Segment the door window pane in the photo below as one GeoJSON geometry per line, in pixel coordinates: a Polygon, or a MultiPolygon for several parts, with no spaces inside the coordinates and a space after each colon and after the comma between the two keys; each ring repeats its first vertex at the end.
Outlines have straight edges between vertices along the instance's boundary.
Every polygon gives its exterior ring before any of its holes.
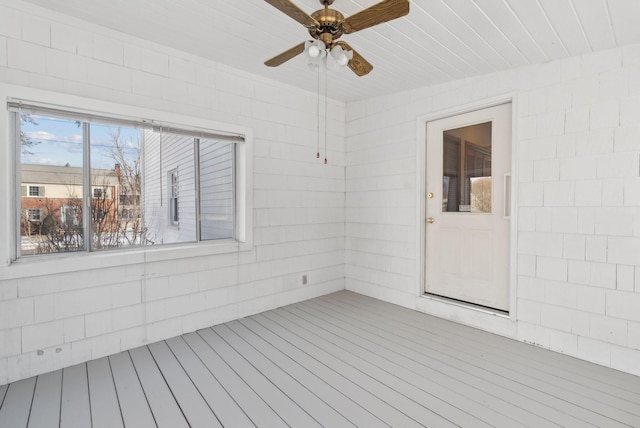
{"type": "Polygon", "coordinates": [[[480,124],[444,131],[443,136],[443,187],[442,212],[449,212],[492,213],[492,188],[491,165],[492,153],[491,134],[491,121],[480,124]]]}

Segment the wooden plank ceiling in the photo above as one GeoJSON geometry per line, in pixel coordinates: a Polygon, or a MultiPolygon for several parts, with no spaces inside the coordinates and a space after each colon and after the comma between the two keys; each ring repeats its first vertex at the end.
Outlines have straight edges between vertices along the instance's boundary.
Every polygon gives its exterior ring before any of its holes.
{"type": "MultiPolygon", "coordinates": [[[[328,93],[334,98],[349,101],[524,66],[640,42],[640,26],[636,24],[640,13],[640,0],[412,0],[410,15],[342,38],[374,65],[373,73],[359,79],[347,69],[331,72],[328,93]]],[[[276,69],[263,66],[265,60],[309,38],[305,28],[262,0],[179,0],[26,0],[30,3],[241,69],[315,92],[317,78],[300,55],[276,69]]],[[[333,6],[347,16],[374,4],[378,0],[336,0],[333,6]]],[[[322,7],[317,0],[294,0],[299,7],[309,13],[322,7]]]]}

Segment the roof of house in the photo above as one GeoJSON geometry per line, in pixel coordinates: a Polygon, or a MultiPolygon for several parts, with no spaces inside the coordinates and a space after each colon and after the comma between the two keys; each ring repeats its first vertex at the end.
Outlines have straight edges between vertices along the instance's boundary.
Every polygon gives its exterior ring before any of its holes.
{"type": "MultiPolygon", "coordinates": [[[[55,184],[78,185],[82,184],[83,170],[81,167],[62,166],[27,164],[22,164],[21,169],[21,183],[46,184],[55,184]]],[[[115,186],[119,184],[115,170],[103,169],[91,169],[91,175],[95,185],[106,185],[115,186]]]]}

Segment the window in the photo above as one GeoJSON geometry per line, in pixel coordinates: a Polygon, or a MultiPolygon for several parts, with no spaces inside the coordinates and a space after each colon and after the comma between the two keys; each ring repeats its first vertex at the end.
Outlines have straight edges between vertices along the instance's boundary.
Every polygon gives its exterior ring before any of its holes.
{"type": "Polygon", "coordinates": [[[178,185],[178,174],[177,170],[173,170],[168,173],[169,205],[169,223],[175,226],[177,226],[179,222],[178,199],[179,188],[178,185]]]}
{"type": "Polygon", "coordinates": [[[103,188],[93,188],[93,198],[100,199],[101,199],[105,197],[105,192],[103,188]]]}
{"type": "Polygon", "coordinates": [[[41,221],[41,210],[39,209],[28,209],[27,212],[27,216],[29,221],[41,221]]]}
{"type": "MultiPolygon", "coordinates": [[[[17,126],[16,145],[20,155],[16,175],[21,184],[38,181],[47,183],[47,197],[42,186],[22,185],[22,198],[17,198],[16,205],[27,213],[17,224],[21,233],[16,243],[16,257],[35,254],[49,254],[73,251],[96,251],[228,239],[242,242],[247,238],[246,191],[244,186],[241,201],[236,200],[238,182],[246,184],[246,175],[238,181],[237,147],[243,144],[244,136],[172,127],[151,126],[146,122],[125,118],[118,119],[31,106],[9,104],[17,126]],[[46,227],[33,228],[21,223],[37,218],[24,196],[38,196],[41,204],[47,208],[46,227]],[[238,227],[238,218],[243,224],[238,227]]],[[[246,162],[242,162],[241,170],[246,172],[246,162]]],[[[44,219],[38,210],[38,218],[44,219]]]]}
{"type": "Polygon", "coordinates": [[[36,186],[28,186],[28,196],[33,197],[37,197],[44,196],[44,187],[36,186]]]}

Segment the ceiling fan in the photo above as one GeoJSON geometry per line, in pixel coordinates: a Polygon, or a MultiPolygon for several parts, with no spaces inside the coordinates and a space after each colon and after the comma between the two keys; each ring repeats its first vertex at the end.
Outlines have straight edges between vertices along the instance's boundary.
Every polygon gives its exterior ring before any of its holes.
{"type": "Polygon", "coordinates": [[[349,34],[407,15],[409,11],[409,0],[384,0],[374,5],[346,18],[338,11],[328,7],[333,4],[334,0],[318,0],[325,8],[316,11],[309,15],[289,0],[264,0],[306,27],[314,41],[303,42],[266,61],[265,65],[272,67],[278,66],[307,50],[308,54],[312,57],[329,52],[337,51],[338,55],[345,54],[337,61],[342,65],[346,64],[356,75],[361,76],[368,74],[373,68],[371,64],[354,50],[345,41],[336,41],[344,34],[349,34]]]}

